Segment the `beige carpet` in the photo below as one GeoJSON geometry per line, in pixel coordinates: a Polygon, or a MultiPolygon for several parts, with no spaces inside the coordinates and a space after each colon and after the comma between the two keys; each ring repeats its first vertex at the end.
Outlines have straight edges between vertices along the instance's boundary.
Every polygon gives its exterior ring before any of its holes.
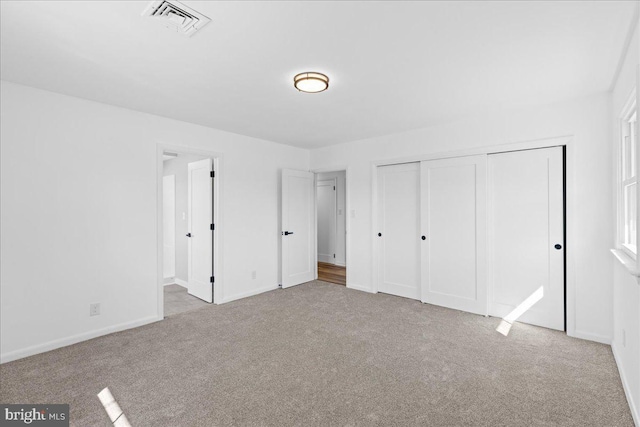
{"type": "Polygon", "coordinates": [[[210,304],[198,298],[188,294],[187,289],[177,284],[164,285],[164,316],[170,316],[200,308],[210,304]]]}
{"type": "Polygon", "coordinates": [[[369,294],[326,283],[314,282],[283,290],[279,290],[219,306],[210,306],[170,317],[162,322],[115,334],[0,366],[0,402],[71,403],[72,426],[110,425],[95,394],[108,385],[134,426],[200,426],[233,425],[248,426],[329,425],[534,426],[633,426],[610,347],[568,337],[563,333],[516,323],[507,338],[494,331],[500,321],[381,294],[369,294]]]}

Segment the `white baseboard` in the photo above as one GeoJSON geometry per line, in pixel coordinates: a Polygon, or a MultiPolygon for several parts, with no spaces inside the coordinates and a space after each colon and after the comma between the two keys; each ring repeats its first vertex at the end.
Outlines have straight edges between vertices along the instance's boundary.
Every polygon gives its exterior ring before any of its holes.
{"type": "Polygon", "coordinates": [[[370,293],[377,293],[370,288],[359,285],[353,284],[347,284],[347,288],[365,292],[370,293]]]}
{"type": "Polygon", "coordinates": [[[318,254],[318,259],[317,257],[318,262],[322,262],[332,264],[334,264],[335,259],[334,259],[332,255],[318,254]]]}
{"type": "Polygon", "coordinates": [[[224,297],[220,303],[221,304],[227,303],[233,301],[252,296],[260,294],[266,292],[281,288],[277,285],[271,286],[250,291],[243,293],[230,296],[224,297]]]}
{"type": "Polygon", "coordinates": [[[175,278],[174,283],[181,286],[185,288],[188,288],[188,282],[178,278],[175,278]]]}
{"type": "Polygon", "coordinates": [[[119,324],[95,330],[72,336],[51,341],[22,349],[0,354],[0,363],[5,363],[30,356],[75,344],[84,341],[117,332],[149,324],[164,319],[154,315],[133,321],[119,324]]]}
{"type": "Polygon", "coordinates": [[[567,335],[576,338],[597,342],[604,344],[611,345],[611,337],[586,332],[582,332],[577,330],[571,334],[567,331],[567,335]]]}
{"type": "Polygon", "coordinates": [[[640,427],[640,413],[638,410],[638,405],[633,400],[631,395],[629,383],[623,367],[620,363],[620,360],[616,350],[617,346],[615,342],[611,346],[615,361],[618,369],[625,394],[634,422],[637,427],[640,427]]]}
{"type": "Polygon", "coordinates": [[[335,265],[338,266],[342,267],[346,267],[346,264],[344,263],[339,262],[335,262],[335,265]]]}

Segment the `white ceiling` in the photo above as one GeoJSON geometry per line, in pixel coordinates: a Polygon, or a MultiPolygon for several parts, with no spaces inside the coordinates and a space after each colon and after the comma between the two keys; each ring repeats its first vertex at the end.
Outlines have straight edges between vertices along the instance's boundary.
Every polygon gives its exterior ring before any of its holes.
{"type": "Polygon", "coordinates": [[[310,148],[425,127],[480,111],[555,102],[610,89],[637,4],[629,1],[503,2],[205,2],[184,0],[185,4],[210,17],[213,21],[190,39],[169,31],[141,14],[149,2],[131,1],[1,2],[1,79],[273,141],[310,148]],[[292,86],[292,76],[301,71],[318,71],[330,75],[330,90],[319,94],[298,93],[292,86]]]}

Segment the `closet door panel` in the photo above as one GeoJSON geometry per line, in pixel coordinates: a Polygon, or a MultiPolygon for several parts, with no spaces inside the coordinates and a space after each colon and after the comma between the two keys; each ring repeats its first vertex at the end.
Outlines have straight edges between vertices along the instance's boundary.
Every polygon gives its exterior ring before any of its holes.
{"type": "Polygon", "coordinates": [[[485,217],[486,155],[427,161],[421,163],[421,215],[422,231],[425,238],[422,242],[422,298],[424,302],[485,315],[487,311],[486,288],[486,230],[485,217]]]}
{"type": "Polygon", "coordinates": [[[564,218],[563,195],[563,164],[561,147],[547,148],[489,155],[489,168],[490,200],[489,223],[491,234],[489,246],[490,262],[489,288],[490,294],[490,314],[512,323],[518,321],[564,331],[564,218]]]}
{"type": "Polygon", "coordinates": [[[420,229],[419,211],[420,207],[419,180],[420,168],[418,162],[398,165],[384,166],[378,168],[378,214],[379,236],[374,237],[378,242],[379,263],[378,272],[378,291],[413,299],[420,299],[419,235],[420,229]]]}

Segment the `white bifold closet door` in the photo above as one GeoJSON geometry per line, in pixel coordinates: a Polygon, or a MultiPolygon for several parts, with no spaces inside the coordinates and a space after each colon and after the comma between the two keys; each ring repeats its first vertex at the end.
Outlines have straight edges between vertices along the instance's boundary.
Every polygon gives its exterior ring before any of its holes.
{"type": "Polygon", "coordinates": [[[487,314],[486,271],[486,155],[473,156],[426,161],[421,163],[421,211],[422,247],[421,255],[422,301],[428,303],[479,314],[487,314]]]}
{"type": "Polygon", "coordinates": [[[378,291],[413,299],[420,300],[420,163],[409,163],[378,167],[378,236],[373,238],[378,239],[378,252],[379,256],[378,271],[378,291]]]}
{"type": "Polygon", "coordinates": [[[564,331],[564,249],[563,160],[561,147],[548,148],[488,155],[489,203],[489,307],[490,315],[500,317],[511,323],[518,321],[564,331]]]}

